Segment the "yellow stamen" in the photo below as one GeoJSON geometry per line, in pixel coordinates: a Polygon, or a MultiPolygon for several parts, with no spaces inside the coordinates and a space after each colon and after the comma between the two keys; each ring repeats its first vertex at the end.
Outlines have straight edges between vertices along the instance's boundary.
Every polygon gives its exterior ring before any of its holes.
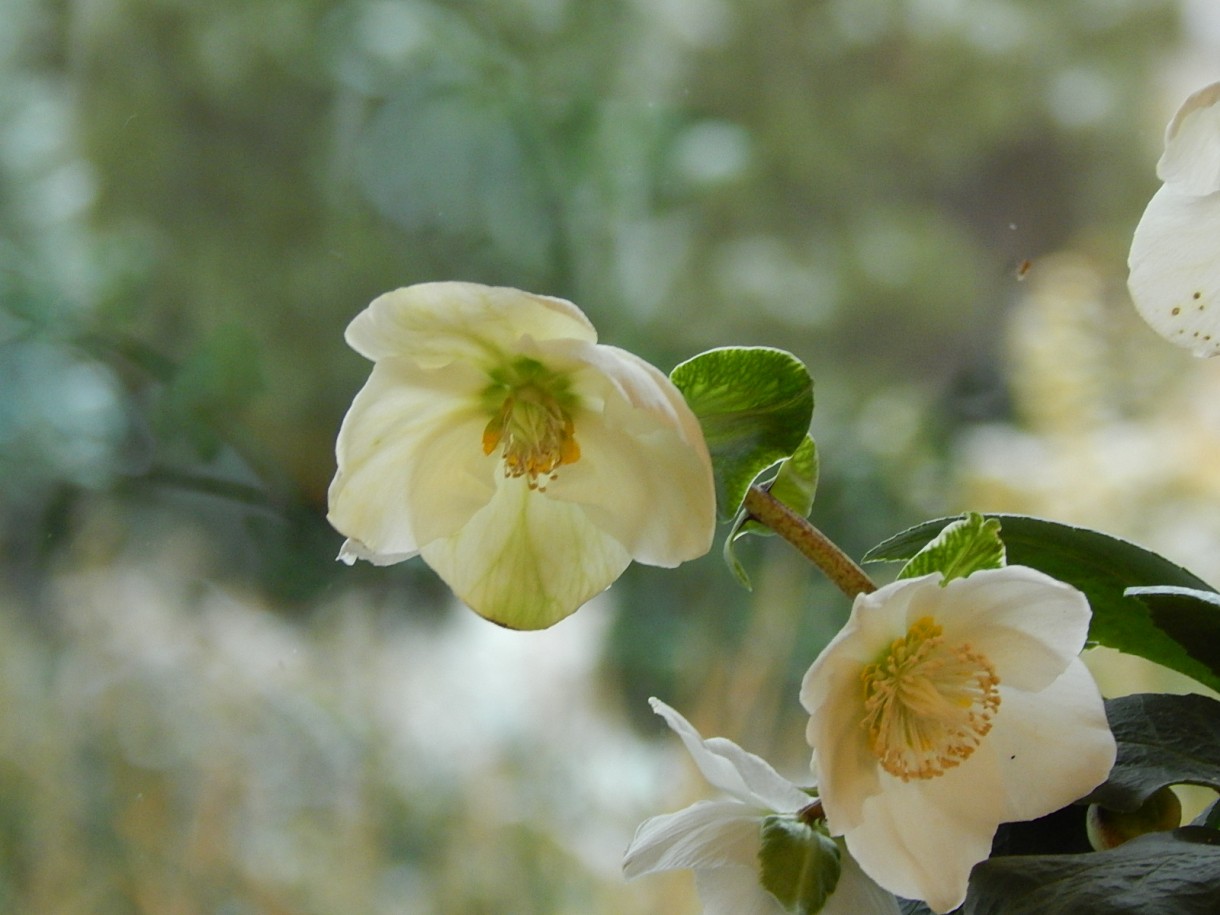
{"type": "Polygon", "coordinates": [[[498,412],[483,430],[482,443],[484,453],[490,455],[501,445],[505,477],[527,476],[530,489],[544,490],[547,480],[555,478],[557,467],[576,462],[580,457],[580,448],[575,439],[573,420],[550,394],[534,385],[525,385],[506,396],[498,412]]]}
{"type": "Polygon", "coordinates": [[[894,640],[883,658],[861,671],[864,694],[865,718],[863,722],[871,748],[886,771],[903,780],[935,778],[968,758],[991,728],[994,715],[1000,704],[999,680],[989,659],[966,643],[954,646],[945,644],[942,628],[930,617],[923,617],[914,623],[904,637],[894,640]]]}

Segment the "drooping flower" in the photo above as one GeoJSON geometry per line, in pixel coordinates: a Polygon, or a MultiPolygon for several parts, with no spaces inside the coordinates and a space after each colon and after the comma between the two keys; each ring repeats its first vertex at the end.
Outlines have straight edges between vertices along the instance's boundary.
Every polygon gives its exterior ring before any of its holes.
{"type": "MultiPolygon", "coordinates": [[[[639,827],[625,854],[623,869],[629,879],[666,870],[692,869],[705,915],[782,915],[789,910],[760,882],[760,859],[764,821],[776,815],[797,818],[815,799],[778,774],[766,761],[723,738],[703,739],[691,724],[673,709],[653,697],[649,703],[680,738],[706,780],[731,796],[725,799],[697,802],[683,810],[649,819],[639,827]]],[[[898,915],[897,901],[862,872],[850,855],[841,851],[839,879],[821,911],[827,915],[898,915]]]]}
{"type": "Polygon", "coordinates": [[[848,849],[872,879],[899,896],[926,900],[933,910],[946,913],[964,901],[971,867],[988,857],[998,824],[1044,816],[1082,797],[1107,777],[1117,752],[1098,689],[1080,658],[1092,613],[1085,597],[1076,589],[1027,567],[1014,566],[981,571],[943,583],[940,573],[898,581],[856,599],[849,620],[805,674],[800,699],[811,716],[807,729],[830,833],[843,836],[848,849]]]}
{"type": "Polygon", "coordinates": [[[337,439],[337,472],[329,491],[329,521],[347,538],[339,557],[350,564],[359,557],[384,566],[420,554],[462,600],[485,617],[510,628],[535,629],[550,626],[611,584],[632,560],[668,568],[707,552],[714,532],[715,510],[711,465],[699,424],[680,394],[660,371],[627,351],[596,343],[596,332],[581,310],[567,301],[506,288],[443,281],[407,287],[380,296],[347,327],[346,342],[375,365],[345,417],[337,439]]]}
{"type": "Polygon", "coordinates": [[[1157,165],[1157,174],[1164,183],[1149,203],[1136,228],[1129,256],[1129,289],[1137,310],[1155,331],[1173,343],[1188,348],[1198,357],[1220,354],[1220,253],[1215,242],[1220,232],[1220,130],[1220,83],[1214,83],[1192,94],[1178,110],[1166,129],[1164,152],[1157,165]]]}

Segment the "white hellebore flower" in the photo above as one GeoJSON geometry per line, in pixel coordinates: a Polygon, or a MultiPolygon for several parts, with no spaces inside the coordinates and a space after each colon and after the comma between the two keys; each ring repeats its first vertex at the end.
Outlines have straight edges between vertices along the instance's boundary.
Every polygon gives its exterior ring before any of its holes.
{"type": "MultiPolygon", "coordinates": [[[[704,739],[677,711],[654,698],[649,703],[681,739],[705,779],[732,797],[725,800],[699,801],[683,810],[649,819],[640,826],[625,854],[623,869],[629,879],[666,870],[694,869],[697,889],[706,915],[782,915],[788,910],[759,882],[763,819],[776,813],[794,815],[810,805],[814,798],[779,775],[766,761],[723,738],[704,739]]],[[[896,899],[863,873],[847,853],[842,852],[840,879],[821,911],[827,915],[899,915],[896,899]]]]}
{"type": "Polygon", "coordinates": [[[923,899],[936,912],[947,912],[964,901],[971,867],[988,857],[998,824],[1042,817],[1082,797],[1108,777],[1117,750],[1096,685],[1080,658],[1092,613],[1086,599],[1077,589],[1024,566],[978,571],[943,584],[940,573],[898,581],[856,599],[849,620],[805,674],[800,699],[811,716],[807,731],[830,833],[844,836],[848,849],[872,878],[901,897],[923,899]]]}
{"type": "Polygon", "coordinates": [[[1157,165],[1157,174],[1164,183],[1151,199],[1134,233],[1129,259],[1129,290],[1139,313],[1157,333],[1174,343],[1189,349],[1197,356],[1212,356],[1220,352],[1220,215],[1220,108],[1220,82],[1193,93],[1183,104],[1167,127],[1164,152],[1157,165]]]}
{"type": "Polygon", "coordinates": [[[344,419],[337,441],[337,472],[329,491],[329,522],[347,537],[339,558],[390,564],[419,554],[469,607],[509,628],[536,629],[552,625],[611,584],[632,560],[668,568],[707,552],[714,534],[715,510],[711,463],[699,424],[678,391],[659,370],[626,351],[598,344],[594,327],[575,305],[560,299],[469,283],[445,282],[411,286],[379,296],[347,326],[346,342],[375,365],[344,419]]]}

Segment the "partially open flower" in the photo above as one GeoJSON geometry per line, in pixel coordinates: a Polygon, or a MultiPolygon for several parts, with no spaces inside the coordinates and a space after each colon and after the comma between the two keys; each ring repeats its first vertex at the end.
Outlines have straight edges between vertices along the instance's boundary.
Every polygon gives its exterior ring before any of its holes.
{"type": "Polygon", "coordinates": [[[1156,170],[1164,184],[1151,199],[1135,230],[1129,257],[1129,289],[1138,312],[1158,334],[1202,357],[1220,353],[1220,253],[1215,242],[1220,233],[1220,101],[1220,83],[1211,84],[1189,96],[1167,127],[1164,151],[1156,170]]]}
{"type": "MultiPolygon", "coordinates": [[[[652,818],[641,824],[624,856],[623,870],[628,878],[674,869],[693,869],[697,888],[706,915],[782,915],[789,911],[761,882],[764,823],[776,814],[794,819],[814,801],[811,796],[779,775],[766,761],[723,738],[704,739],[677,711],[654,698],[649,703],[681,739],[705,779],[730,796],[721,800],[700,801],[680,811],[652,818]]],[[[828,915],[899,915],[896,899],[866,876],[847,852],[840,852],[838,879],[820,911],[828,915]]]]}
{"type": "Polygon", "coordinates": [[[940,573],[898,581],[856,599],[848,622],[805,674],[800,699],[811,716],[807,731],[830,833],[844,836],[848,849],[873,880],[901,897],[925,900],[937,913],[952,910],[964,900],[971,867],[988,857],[997,825],[1044,816],[1084,796],[1106,778],[1115,760],[1116,747],[1096,685],[1078,655],[1085,641],[1092,611],[1080,591],[1030,568],[1012,566],[978,572],[943,583],[940,573]]]}
{"type": "Polygon", "coordinates": [[[632,560],[670,567],[707,552],[714,532],[715,510],[711,465],[700,427],[681,395],[661,372],[629,352],[596,343],[596,332],[580,310],[567,301],[506,288],[447,282],[412,286],[380,296],[349,324],[345,338],[354,349],[374,362],[373,372],[346,415],[336,445],[338,470],[329,490],[329,521],[347,537],[339,558],[389,564],[420,554],[462,600],[486,618],[514,629],[549,627],[611,584],[632,560]]]}

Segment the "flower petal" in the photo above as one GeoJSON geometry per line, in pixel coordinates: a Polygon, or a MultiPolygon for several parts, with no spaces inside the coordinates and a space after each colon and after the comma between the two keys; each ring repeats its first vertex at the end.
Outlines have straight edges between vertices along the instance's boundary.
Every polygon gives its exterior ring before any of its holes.
{"type": "Polygon", "coordinates": [[[421,555],[463,601],[486,618],[513,629],[536,629],[551,626],[610,585],[631,561],[621,544],[591,524],[580,506],[561,502],[528,487],[528,479],[498,477],[493,497],[459,530],[451,536],[421,546],[421,555]]]}
{"type": "Polygon", "coordinates": [[[427,368],[458,362],[481,365],[497,362],[502,353],[516,351],[518,341],[526,335],[538,340],[570,338],[595,343],[596,331],[580,309],[566,300],[533,294],[506,287],[492,287],[463,282],[435,282],[401,288],[379,296],[349,324],[345,336],[351,348],[373,361],[392,356],[408,358],[427,368]]]}
{"type": "Polygon", "coordinates": [[[761,842],[761,819],[758,812],[736,801],[720,800],[698,802],[677,812],[650,818],[639,826],[624,856],[623,873],[629,879],[660,871],[689,868],[714,868],[729,865],[747,866],[752,870],[757,883],[758,854],[761,842]]]}
{"type": "Polygon", "coordinates": [[[944,630],[947,641],[966,642],[986,656],[997,669],[1001,683],[1021,689],[1041,689],[1058,677],[1071,662],[1075,661],[1086,641],[1092,611],[1085,596],[1075,588],[1029,567],[1011,566],[999,569],[978,571],[964,579],[953,579],[937,594],[929,588],[930,597],[936,598],[934,617],[944,630]]]}
{"type": "Polygon", "coordinates": [[[899,915],[901,910],[894,895],[881,887],[864,872],[849,852],[843,849],[840,857],[841,873],[834,891],[821,910],[821,915],[899,915]]]}
{"type": "Polygon", "coordinates": [[[1158,177],[1167,184],[1174,184],[1182,193],[1199,196],[1210,194],[1220,189],[1220,105],[1220,83],[1214,83],[1190,95],[1176,113],[1166,130],[1165,149],[1157,166],[1158,177]]]}
{"type": "Polygon", "coordinates": [[[486,418],[479,412],[477,394],[482,376],[469,365],[455,364],[427,371],[401,359],[387,359],[375,365],[367,382],[357,395],[342,424],[336,446],[338,470],[329,490],[329,520],[337,530],[360,543],[369,556],[410,555],[432,540],[451,535],[492,498],[496,463],[482,452],[481,441],[486,418]]]}
{"type": "MultiPolygon", "coordinates": [[[[702,869],[695,872],[696,889],[703,907],[703,915],[786,915],[786,910],[773,895],[764,888],[760,882],[757,864],[749,867],[726,866],[715,869],[702,869]]],[[[821,911],[830,911],[828,907],[821,911]]]]}
{"type": "Polygon", "coordinates": [[[404,561],[418,555],[418,551],[399,553],[377,553],[355,538],[347,538],[341,546],[337,559],[350,566],[358,560],[364,560],[379,566],[385,566],[404,561]]]}
{"type": "Polygon", "coordinates": [[[779,775],[770,764],[761,758],[744,750],[731,741],[721,738],[703,739],[694,727],[679,713],[655,697],[648,700],[653,709],[681,739],[696,765],[710,784],[732,795],[744,803],[769,812],[795,813],[811,802],[810,796],[779,775]]]}
{"type": "Polygon", "coordinates": [[[1185,193],[1175,184],[1165,184],[1151,199],[1134,233],[1128,263],[1130,271],[1128,285],[1132,299],[1140,315],[1160,335],[1171,342],[1190,349],[1195,356],[1211,356],[1220,351],[1220,258],[1216,257],[1214,241],[1220,231],[1220,194],[1197,196],[1185,193]]]}
{"type": "Polygon", "coordinates": [[[1085,796],[1107,778],[1116,758],[1116,745],[1105,714],[1103,700],[1088,669],[1080,659],[1074,659],[1062,676],[1041,692],[1031,693],[1001,689],[1002,703],[991,733],[979,751],[995,755],[1002,779],[1002,795],[1005,805],[1001,821],[1022,821],[1042,817],[1085,796]]]}
{"type": "Polygon", "coordinates": [[[583,363],[584,369],[574,371],[575,389],[585,406],[576,423],[576,439],[581,447],[581,460],[564,469],[547,490],[554,498],[581,503],[596,525],[616,537],[637,561],[669,568],[708,552],[715,533],[715,493],[710,459],[699,424],[679,392],[660,371],[626,351],[604,345],[592,346],[557,342],[539,349],[555,360],[562,354],[583,363]]]}
{"type": "Polygon", "coordinates": [[[985,792],[995,781],[987,779],[963,792],[960,781],[946,777],[905,783],[884,775],[894,783],[883,793],[868,800],[861,825],[844,836],[849,850],[865,872],[884,888],[902,897],[925,900],[934,912],[948,912],[964,901],[971,868],[989,855],[997,823],[997,804],[989,804],[985,792]]]}
{"type": "Polygon", "coordinates": [[[841,834],[858,826],[864,814],[864,802],[880,790],[880,770],[877,757],[869,747],[863,723],[865,712],[859,682],[862,662],[831,650],[839,640],[836,636],[806,673],[799,698],[810,716],[806,731],[807,741],[814,752],[820,796],[829,813],[832,833],[841,834]]]}

